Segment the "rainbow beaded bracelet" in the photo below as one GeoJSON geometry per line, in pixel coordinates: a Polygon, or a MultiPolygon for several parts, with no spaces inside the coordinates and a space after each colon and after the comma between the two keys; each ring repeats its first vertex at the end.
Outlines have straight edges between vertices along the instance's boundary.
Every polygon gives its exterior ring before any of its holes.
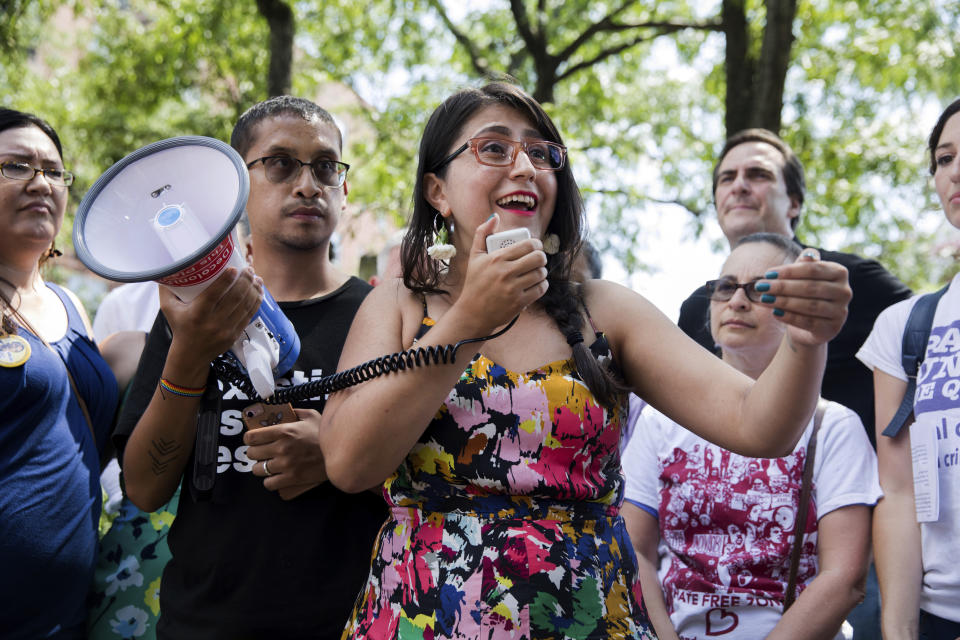
{"type": "Polygon", "coordinates": [[[159,385],[162,390],[166,390],[173,394],[183,397],[198,398],[202,396],[206,389],[206,386],[198,388],[190,388],[177,385],[164,378],[160,378],[159,385]]]}

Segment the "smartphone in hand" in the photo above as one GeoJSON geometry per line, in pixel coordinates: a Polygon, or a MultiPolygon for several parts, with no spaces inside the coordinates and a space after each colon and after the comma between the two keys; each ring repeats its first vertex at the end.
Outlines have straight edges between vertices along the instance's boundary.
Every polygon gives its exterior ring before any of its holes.
{"type": "Polygon", "coordinates": [[[288,422],[294,422],[298,420],[291,404],[287,403],[280,405],[270,405],[262,403],[256,403],[243,409],[242,416],[247,429],[250,430],[288,422]]]}
{"type": "MultiPolygon", "coordinates": [[[[243,409],[242,418],[247,429],[251,430],[299,420],[290,403],[285,403],[281,405],[276,405],[257,403],[243,409]]],[[[313,482],[305,484],[285,487],[278,490],[280,497],[285,500],[290,500],[319,485],[320,483],[313,482]]]]}

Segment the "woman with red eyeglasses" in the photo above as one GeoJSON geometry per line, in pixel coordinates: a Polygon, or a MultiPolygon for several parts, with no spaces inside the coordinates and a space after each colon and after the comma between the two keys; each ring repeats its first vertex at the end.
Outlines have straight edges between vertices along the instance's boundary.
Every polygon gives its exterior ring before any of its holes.
{"type": "Polygon", "coordinates": [[[344,635],[349,638],[650,638],[652,634],[642,602],[635,561],[619,510],[623,489],[619,453],[627,390],[633,390],[710,438],[755,454],[776,454],[793,446],[815,404],[827,341],[841,327],[850,295],[843,267],[811,260],[784,266],[767,281],[791,336],[771,370],[757,385],[702,350],[638,294],[600,279],[574,284],[569,272],[583,240],[584,209],[561,136],[541,105],[512,85],[496,83],[455,93],[432,113],[421,140],[412,218],[402,248],[403,278],[382,284],[368,296],[353,322],[340,362],[341,369],[414,346],[439,348],[465,339],[486,338],[460,347],[456,359],[385,375],[330,396],[322,421],[321,442],[330,479],[345,491],[361,491],[380,484],[392,513],[375,546],[370,574],[344,635]],[[530,233],[488,252],[487,237],[495,232],[530,233]],[[801,289],[814,293],[814,300],[797,297],[801,289]]]}
{"type": "Polygon", "coordinates": [[[116,380],[91,339],[92,331],[82,306],[72,293],[43,279],[40,267],[55,254],[54,240],[62,224],[73,174],[64,170],[60,140],[53,128],[35,115],[0,108],[0,332],[0,567],[0,638],[85,638],[85,602],[95,563],[101,495],[99,480],[101,456],[114,415],[118,393],[116,380]]]}

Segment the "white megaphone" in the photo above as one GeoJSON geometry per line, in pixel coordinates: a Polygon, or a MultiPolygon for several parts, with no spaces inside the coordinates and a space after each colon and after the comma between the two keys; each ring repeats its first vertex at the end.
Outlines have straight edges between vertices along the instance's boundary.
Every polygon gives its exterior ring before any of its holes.
{"type": "MultiPolygon", "coordinates": [[[[239,252],[235,226],[245,207],[249,192],[249,175],[241,157],[227,144],[212,138],[189,136],[163,140],[141,148],[117,162],[98,179],[81,201],[74,224],[74,246],[79,259],[91,270],[106,279],[123,282],[156,281],[171,288],[180,300],[191,301],[230,265],[242,270],[246,265],[239,252]]],[[[258,313],[230,350],[245,369],[257,393],[264,398],[273,395],[276,377],[289,372],[299,355],[300,345],[298,335],[267,290],[258,313]]]]}

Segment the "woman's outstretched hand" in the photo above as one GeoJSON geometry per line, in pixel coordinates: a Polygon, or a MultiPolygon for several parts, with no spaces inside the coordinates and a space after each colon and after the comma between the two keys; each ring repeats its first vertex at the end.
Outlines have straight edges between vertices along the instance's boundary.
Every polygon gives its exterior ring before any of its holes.
{"type": "Polygon", "coordinates": [[[825,344],[839,333],[846,319],[852,291],[848,283],[848,270],[838,263],[820,260],[819,251],[807,247],[793,264],[780,266],[769,271],[754,286],[763,296],[759,303],[772,309],[774,314],[788,326],[788,333],[793,343],[811,346],[825,344]]]}
{"type": "Polygon", "coordinates": [[[544,295],[548,288],[546,267],[547,259],[539,239],[531,238],[490,253],[486,249],[486,237],[495,232],[499,223],[499,216],[495,214],[476,229],[471,249],[463,289],[456,303],[483,319],[483,330],[491,330],[510,321],[528,306],[544,295]]]}

